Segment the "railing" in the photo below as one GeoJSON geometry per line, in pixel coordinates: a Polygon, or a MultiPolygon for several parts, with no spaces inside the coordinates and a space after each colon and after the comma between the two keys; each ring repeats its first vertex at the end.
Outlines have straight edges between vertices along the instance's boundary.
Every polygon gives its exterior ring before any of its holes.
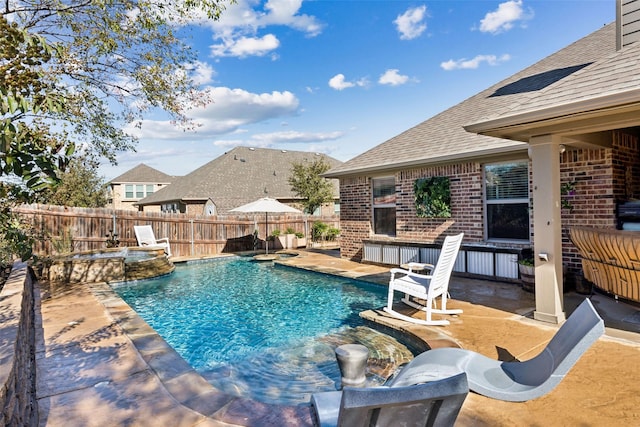
{"type": "MultiPolygon", "coordinates": [[[[253,214],[206,216],[192,216],[155,212],[141,212],[125,210],[78,208],[44,205],[23,205],[13,210],[30,221],[42,238],[34,246],[34,253],[41,255],[51,255],[61,252],[95,250],[105,248],[107,239],[115,232],[120,246],[136,246],[137,243],[133,229],[135,225],[151,224],[156,238],[169,237],[172,253],[175,257],[186,256],[195,257],[250,250],[254,249],[254,230],[260,241],[264,241],[266,234],[265,214],[253,214]]],[[[313,222],[322,221],[332,227],[339,228],[339,220],[338,216],[324,217],[268,213],[268,232],[278,229],[282,232],[289,228],[302,233],[310,240],[313,222]]]]}

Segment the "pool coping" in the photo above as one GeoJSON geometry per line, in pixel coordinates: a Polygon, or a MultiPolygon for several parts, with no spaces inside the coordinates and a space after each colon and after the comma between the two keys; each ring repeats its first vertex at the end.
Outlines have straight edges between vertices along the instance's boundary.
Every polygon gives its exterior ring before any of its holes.
{"type": "MultiPolygon", "coordinates": [[[[242,397],[233,396],[218,390],[185,361],[163,338],[124,301],[111,286],[118,283],[97,282],[86,284],[91,292],[104,308],[109,317],[120,327],[142,359],[156,375],[169,394],[180,404],[207,417],[227,424],[238,425],[262,425],[266,415],[272,423],[289,426],[294,418],[299,426],[313,426],[311,404],[292,406],[265,403],[242,397]]],[[[408,342],[413,348],[430,348],[429,344],[413,331],[400,327],[391,319],[381,321],[373,316],[364,316],[360,313],[361,317],[373,324],[374,328],[384,333],[395,331],[394,336],[408,342]]],[[[364,279],[353,274],[341,274],[335,269],[301,267],[289,262],[289,258],[273,262],[286,267],[352,279],[382,285],[378,282],[364,279]]],[[[177,264],[196,262],[215,262],[231,256],[226,255],[219,257],[211,257],[173,262],[177,264]]],[[[295,258],[304,257],[305,253],[297,253],[295,258]]]]}

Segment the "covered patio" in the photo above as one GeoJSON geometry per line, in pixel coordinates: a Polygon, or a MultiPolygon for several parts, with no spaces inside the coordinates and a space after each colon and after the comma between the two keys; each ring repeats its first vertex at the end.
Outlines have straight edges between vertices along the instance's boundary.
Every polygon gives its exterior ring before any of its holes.
{"type": "MultiPolygon", "coordinates": [[[[608,59],[579,71],[546,89],[512,109],[509,114],[470,124],[464,127],[468,132],[528,143],[532,169],[533,218],[536,291],[535,319],[560,324],[565,318],[563,299],[563,227],[569,226],[562,221],[561,180],[561,168],[560,155],[579,149],[606,149],[613,160],[608,181],[597,184],[609,189],[594,201],[602,206],[592,206],[589,212],[592,217],[609,217],[610,221],[603,228],[615,229],[615,207],[610,203],[638,196],[638,138],[640,134],[640,92],[637,73],[629,68],[640,55],[640,42],[618,50],[608,59]]],[[[624,35],[619,35],[620,44],[624,35]]]]}

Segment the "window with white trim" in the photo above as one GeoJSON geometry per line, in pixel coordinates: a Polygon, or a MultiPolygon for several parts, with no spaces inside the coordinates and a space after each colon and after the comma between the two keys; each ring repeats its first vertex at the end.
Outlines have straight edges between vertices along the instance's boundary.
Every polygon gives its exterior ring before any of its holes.
{"type": "Polygon", "coordinates": [[[396,236],[396,202],[395,177],[385,177],[383,178],[375,178],[372,180],[373,202],[373,229],[375,234],[379,235],[396,236]]]}
{"type": "Polygon", "coordinates": [[[484,169],[485,191],[485,230],[487,240],[530,240],[529,189],[529,162],[525,160],[490,164],[485,164],[484,169]]]}
{"type": "Polygon", "coordinates": [[[154,184],[125,184],[125,196],[124,194],[125,199],[141,199],[150,195],[154,193],[154,184]]]}

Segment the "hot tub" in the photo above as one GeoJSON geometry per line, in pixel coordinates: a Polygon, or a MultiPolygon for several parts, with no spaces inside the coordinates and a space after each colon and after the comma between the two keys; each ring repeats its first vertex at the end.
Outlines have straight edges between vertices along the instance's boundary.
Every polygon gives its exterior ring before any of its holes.
{"type": "Polygon", "coordinates": [[[44,275],[51,283],[108,282],[118,282],[156,277],[171,273],[175,267],[165,254],[163,248],[151,249],[135,247],[130,248],[124,247],[82,252],[54,257],[48,267],[44,275]]]}

